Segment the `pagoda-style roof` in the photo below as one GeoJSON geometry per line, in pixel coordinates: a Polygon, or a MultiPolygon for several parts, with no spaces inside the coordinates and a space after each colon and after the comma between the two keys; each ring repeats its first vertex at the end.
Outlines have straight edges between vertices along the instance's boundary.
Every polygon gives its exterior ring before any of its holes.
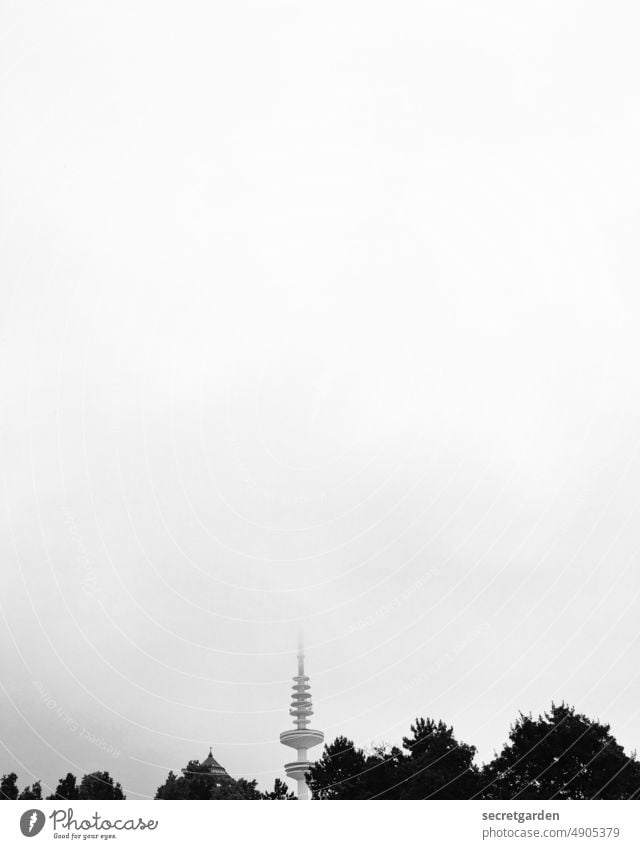
{"type": "Polygon", "coordinates": [[[183,769],[182,773],[187,776],[193,774],[202,774],[201,767],[205,767],[207,772],[214,780],[214,784],[218,784],[225,781],[232,781],[231,777],[217,760],[213,756],[212,750],[210,748],[208,756],[201,762],[194,761],[190,762],[189,766],[183,769]],[[194,765],[194,769],[190,771],[188,767],[194,765]]]}
{"type": "Polygon", "coordinates": [[[209,753],[205,760],[201,762],[201,766],[206,766],[210,774],[221,777],[230,778],[230,777],[226,771],[213,756],[211,747],[209,753]]]}

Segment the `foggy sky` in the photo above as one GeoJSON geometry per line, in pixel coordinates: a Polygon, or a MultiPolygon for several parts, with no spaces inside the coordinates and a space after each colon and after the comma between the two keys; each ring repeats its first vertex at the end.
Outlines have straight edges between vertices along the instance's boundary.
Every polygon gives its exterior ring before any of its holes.
{"type": "Polygon", "coordinates": [[[519,710],[537,712],[562,699],[606,722],[628,751],[640,746],[638,627],[640,348],[638,329],[639,65],[633,4],[437,2],[42,3],[4,4],[1,23],[0,386],[2,509],[0,516],[0,773],[16,769],[22,785],[41,777],[47,793],[61,775],[108,769],[132,798],[152,795],[169,771],[213,751],[229,772],[271,784],[289,757],[277,738],[286,727],[297,630],[304,626],[317,727],[330,739],[343,732],[361,745],[399,741],[417,715],[443,718],[486,759],[502,744],[519,710]]]}

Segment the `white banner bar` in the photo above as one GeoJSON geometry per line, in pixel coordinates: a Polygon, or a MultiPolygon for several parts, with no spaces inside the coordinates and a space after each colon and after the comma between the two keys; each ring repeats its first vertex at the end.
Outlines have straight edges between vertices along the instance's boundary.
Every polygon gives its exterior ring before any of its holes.
{"type": "Polygon", "coordinates": [[[476,847],[508,847],[599,846],[614,849],[640,846],[640,803],[620,801],[568,802],[400,801],[285,803],[226,801],[205,801],[44,802],[7,802],[0,806],[0,847],[27,847],[26,839],[36,840],[33,846],[81,844],[124,846],[193,847],[220,845],[232,847],[284,847],[298,841],[305,849],[334,849],[366,845],[396,847],[400,845],[439,849],[472,849],[476,847]]]}

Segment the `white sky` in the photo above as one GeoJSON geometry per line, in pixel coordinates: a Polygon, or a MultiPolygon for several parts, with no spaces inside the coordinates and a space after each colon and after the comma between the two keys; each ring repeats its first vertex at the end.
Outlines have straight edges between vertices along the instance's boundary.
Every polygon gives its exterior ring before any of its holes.
{"type": "Polygon", "coordinates": [[[209,743],[229,772],[271,783],[288,757],[277,736],[285,728],[297,628],[304,622],[318,728],[365,743],[399,740],[416,714],[443,717],[486,758],[503,742],[519,709],[539,711],[560,698],[607,722],[627,749],[640,747],[638,648],[639,315],[638,276],[640,74],[635,3],[418,2],[50,3],[20,0],[0,7],[2,134],[0,138],[0,422],[3,508],[0,517],[0,771],[16,768],[23,782],[109,768],[132,797],[152,794],[167,772],[207,753],[209,743]],[[89,733],[121,752],[114,758],[86,738],[89,733]],[[38,681],[61,710],[46,706],[38,681]]]}

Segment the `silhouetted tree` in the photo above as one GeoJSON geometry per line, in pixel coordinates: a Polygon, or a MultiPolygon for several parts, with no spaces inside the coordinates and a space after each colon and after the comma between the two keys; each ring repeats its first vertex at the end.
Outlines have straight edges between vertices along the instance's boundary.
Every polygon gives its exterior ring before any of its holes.
{"type": "Polygon", "coordinates": [[[489,799],[623,799],[636,798],[640,792],[640,766],[634,755],[628,756],[610,733],[610,726],[592,721],[563,703],[559,705],[552,704],[551,710],[537,719],[521,714],[511,729],[509,739],[500,753],[483,769],[479,796],[489,799]]]}
{"type": "Polygon", "coordinates": [[[172,771],[170,771],[164,784],[158,787],[154,798],[157,799],[174,800],[182,798],[194,798],[181,795],[181,793],[186,792],[186,788],[178,784],[178,776],[172,771]]]}
{"type": "Polygon", "coordinates": [[[290,791],[286,783],[279,778],[275,778],[273,790],[263,794],[262,798],[268,800],[295,800],[296,798],[295,794],[290,791]]]}
{"type": "Polygon", "coordinates": [[[219,782],[219,778],[212,776],[208,768],[196,760],[190,761],[179,777],[170,772],[165,784],[159,787],[156,793],[155,799],[195,799],[205,800],[211,798],[211,794],[219,782]]]}
{"type": "Polygon", "coordinates": [[[403,738],[403,746],[410,753],[401,766],[402,782],[397,789],[397,797],[407,799],[470,799],[478,790],[479,769],[473,763],[476,752],[476,747],[455,740],[453,729],[441,721],[436,722],[431,719],[418,718],[411,726],[411,736],[403,738]]]}
{"type": "Polygon", "coordinates": [[[61,778],[58,783],[55,793],[46,798],[52,800],[78,800],[78,790],[76,777],[72,774],[68,773],[65,778],[61,778]]]}
{"type": "Polygon", "coordinates": [[[23,789],[18,798],[21,800],[42,800],[41,785],[40,781],[36,781],[31,787],[28,786],[23,789]]]}
{"type": "Polygon", "coordinates": [[[357,798],[364,799],[395,799],[401,797],[403,768],[406,762],[406,755],[396,746],[377,745],[372,750],[366,757],[364,773],[361,778],[361,787],[357,798]]]}
{"type": "Polygon", "coordinates": [[[99,771],[86,775],[82,778],[78,792],[78,799],[99,800],[124,800],[125,796],[123,795],[122,788],[119,782],[114,784],[114,779],[110,776],[109,772],[102,772],[99,771]]]}
{"type": "Polygon", "coordinates": [[[216,799],[258,800],[264,798],[257,788],[257,781],[240,778],[236,780],[232,779],[224,782],[212,789],[210,799],[216,799]]]}
{"type": "Polygon", "coordinates": [[[308,783],[314,799],[347,799],[362,798],[360,794],[364,784],[363,778],[366,762],[366,757],[363,751],[355,746],[352,741],[343,736],[339,736],[330,744],[325,745],[322,756],[310,769],[308,776],[308,783]]]}
{"type": "Polygon", "coordinates": [[[17,778],[17,774],[13,772],[8,774],[3,775],[0,781],[0,800],[14,800],[18,798],[17,778]]]}
{"type": "Polygon", "coordinates": [[[473,764],[476,748],[455,741],[453,730],[440,721],[418,718],[411,727],[411,736],[403,739],[404,751],[396,746],[377,746],[368,754],[354,747],[352,742],[343,737],[338,738],[324,749],[323,755],[309,773],[309,782],[315,798],[322,799],[422,799],[427,798],[450,799],[470,798],[477,790],[478,770],[473,764]]]}

